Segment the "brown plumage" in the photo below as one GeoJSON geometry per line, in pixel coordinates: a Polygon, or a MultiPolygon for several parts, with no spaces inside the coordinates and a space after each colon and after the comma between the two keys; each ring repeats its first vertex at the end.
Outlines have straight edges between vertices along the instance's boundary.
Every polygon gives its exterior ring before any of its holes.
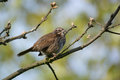
{"type": "Polygon", "coordinates": [[[33,46],[26,50],[19,53],[18,56],[21,56],[29,52],[40,52],[39,55],[39,56],[43,54],[42,53],[46,55],[48,57],[53,57],[55,53],[56,54],[60,52],[60,51],[63,47],[66,41],[65,34],[65,30],[63,28],[59,27],[57,28],[52,32],[45,35],[40,38],[33,46]]]}

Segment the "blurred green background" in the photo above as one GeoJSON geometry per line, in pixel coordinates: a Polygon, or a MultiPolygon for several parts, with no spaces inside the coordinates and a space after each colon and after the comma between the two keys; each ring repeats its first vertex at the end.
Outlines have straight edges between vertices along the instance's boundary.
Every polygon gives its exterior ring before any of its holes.
{"type": "MultiPolygon", "coordinates": [[[[117,7],[120,3],[120,0],[8,0],[8,2],[6,3],[0,3],[0,31],[2,31],[6,25],[9,20],[10,20],[12,24],[12,28],[10,31],[10,36],[12,37],[20,34],[24,31],[28,31],[29,30],[38,24],[43,16],[47,13],[50,8],[50,3],[54,1],[57,3],[58,7],[57,9],[53,10],[51,14],[49,15],[48,20],[43,23],[36,32],[31,33],[27,35],[27,39],[19,39],[11,42],[7,44],[7,46],[0,45],[0,79],[2,79],[20,68],[33,63],[42,59],[44,59],[44,56],[40,57],[37,57],[38,53],[30,53],[22,57],[16,57],[17,53],[21,52],[21,51],[26,49],[33,45],[40,37],[41,36],[52,31],[57,27],[62,27],[66,29],[70,27],[71,23],[74,22],[74,24],[78,26],[78,28],[71,31],[67,34],[67,41],[64,48],[73,41],[87,28],[87,24],[89,20],[89,17],[93,17],[96,20],[102,24],[105,24],[109,18],[112,12],[114,12],[117,7]]],[[[108,33],[105,33],[96,41],[92,44],[81,51],[76,52],[64,58],[59,60],[52,63],[52,65],[57,75],[60,80],[120,80],[120,36],[108,33]]],[[[53,80],[55,79],[52,73],[49,68],[45,65],[38,67],[28,71],[20,75],[13,79],[14,80],[53,80]]],[[[89,31],[86,36],[80,41],[75,44],[70,48],[73,48],[79,46],[90,40],[86,38],[90,33],[92,39],[92,37],[101,29],[98,25],[94,25],[97,26],[89,31]]],[[[113,25],[116,24],[120,23],[120,11],[114,20],[113,25]]],[[[118,32],[120,32],[120,31],[119,27],[113,29],[113,31],[118,32]]]]}

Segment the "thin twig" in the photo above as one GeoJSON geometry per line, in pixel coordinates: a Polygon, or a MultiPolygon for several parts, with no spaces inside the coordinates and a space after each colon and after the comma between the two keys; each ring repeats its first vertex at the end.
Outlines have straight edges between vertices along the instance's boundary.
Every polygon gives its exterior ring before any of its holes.
{"type": "Polygon", "coordinates": [[[96,24],[102,27],[104,26],[100,23],[96,21],[95,22],[96,24]]]}
{"type": "Polygon", "coordinates": [[[74,44],[82,38],[87,32],[90,28],[89,26],[77,39],[66,47],[60,54],[65,52],[67,50],[74,44]]]}
{"type": "Polygon", "coordinates": [[[108,30],[105,31],[113,34],[120,35],[120,33],[115,32],[108,30]]]}
{"type": "Polygon", "coordinates": [[[40,25],[45,21],[46,21],[48,16],[51,12],[53,10],[52,6],[49,11],[46,15],[46,16],[43,17],[41,21],[36,27],[26,33],[29,33],[37,30],[40,25]]]}
{"type": "Polygon", "coordinates": [[[10,20],[7,25],[2,31],[2,32],[0,32],[0,45],[1,43],[4,45],[6,45],[6,43],[2,43],[4,40],[5,38],[9,37],[9,33],[11,28],[11,25],[10,20]],[[3,33],[5,32],[7,33],[3,36],[1,36],[2,34],[3,33]]]}
{"type": "Polygon", "coordinates": [[[74,23],[72,23],[71,27],[66,31],[65,35],[74,28],[77,28],[76,24],[75,26],[74,23]]]}
{"type": "Polygon", "coordinates": [[[1,35],[6,29],[5,28],[0,32],[0,37],[1,35]]]}
{"type": "Polygon", "coordinates": [[[5,33],[6,31],[6,37],[9,36],[9,30],[11,29],[11,25],[10,21],[9,21],[6,27],[0,32],[0,37],[4,31],[5,33]]]}
{"type": "Polygon", "coordinates": [[[114,28],[115,27],[120,26],[120,24],[115,24],[117,25],[110,26],[108,29],[114,28]]]}
{"type": "MultiPolygon", "coordinates": [[[[88,26],[86,30],[74,41],[70,44],[60,53],[59,54],[63,53],[67,50],[74,44],[80,40],[87,32],[89,29],[93,27],[93,23],[94,19],[90,17],[88,24],[88,26]]],[[[74,25],[75,24],[71,25],[74,26],[74,25]]],[[[68,32],[70,30],[69,28],[68,32]]]]}
{"type": "Polygon", "coordinates": [[[54,70],[50,64],[51,63],[47,63],[48,66],[51,70],[54,75],[55,79],[58,80],[57,76],[54,70]]]}
{"type": "Polygon", "coordinates": [[[6,32],[5,30],[6,34],[3,38],[5,39],[6,37],[10,36],[9,32],[10,34],[11,24],[9,21],[6,27],[5,26],[6,30],[6,32]]]}

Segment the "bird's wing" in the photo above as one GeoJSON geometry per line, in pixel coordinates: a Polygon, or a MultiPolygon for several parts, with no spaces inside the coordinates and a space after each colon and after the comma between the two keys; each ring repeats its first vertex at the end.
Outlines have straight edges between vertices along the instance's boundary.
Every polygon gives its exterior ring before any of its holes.
{"type": "Polygon", "coordinates": [[[59,53],[60,51],[63,47],[66,41],[66,38],[64,37],[61,38],[61,37],[57,38],[56,38],[53,44],[49,46],[49,48],[47,50],[48,53],[52,53],[50,52],[55,53],[59,53]]]}
{"type": "Polygon", "coordinates": [[[33,47],[33,51],[40,51],[44,49],[49,47],[50,45],[54,43],[55,39],[53,34],[51,33],[49,34],[47,34],[43,36],[35,43],[33,47]]]}

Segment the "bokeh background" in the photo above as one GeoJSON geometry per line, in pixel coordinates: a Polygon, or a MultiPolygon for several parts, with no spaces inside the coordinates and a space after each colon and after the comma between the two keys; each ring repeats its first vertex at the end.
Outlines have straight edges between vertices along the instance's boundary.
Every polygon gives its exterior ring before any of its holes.
{"type": "MultiPolygon", "coordinates": [[[[36,32],[31,33],[27,35],[27,39],[19,39],[11,42],[7,44],[7,46],[0,45],[0,80],[24,66],[31,64],[42,59],[46,56],[37,57],[38,53],[30,53],[26,55],[21,57],[16,57],[17,53],[21,52],[21,51],[26,49],[33,45],[40,37],[41,36],[52,31],[57,27],[62,27],[66,29],[70,27],[71,23],[74,22],[74,24],[78,26],[78,28],[71,31],[67,34],[67,40],[66,44],[64,48],[73,41],[87,28],[87,24],[89,20],[89,17],[92,17],[99,22],[104,25],[107,21],[109,18],[111,13],[114,12],[117,7],[120,3],[120,0],[8,0],[8,2],[6,3],[0,3],[0,31],[2,31],[8,22],[9,21],[11,21],[12,27],[10,31],[10,37],[16,36],[20,34],[25,31],[27,31],[36,26],[40,21],[43,16],[47,13],[50,8],[50,3],[54,1],[57,3],[58,7],[57,9],[53,10],[51,14],[49,15],[48,20],[43,23],[36,32]]],[[[53,67],[57,75],[60,80],[120,80],[120,36],[108,33],[105,33],[97,40],[92,44],[84,49],[80,51],[78,51],[70,55],[52,63],[52,67],[53,67]]],[[[52,73],[48,67],[48,66],[44,65],[39,67],[38,67],[28,71],[20,75],[13,79],[14,80],[53,80],[55,79],[52,73]]],[[[100,26],[96,25],[95,26],[95,27],[88,32],[86,36],[71,47],[72,48],[79,46],[87,42],[89,39],[85,38],[90,34],[91,35],[91,39],[100,30],[100,26]]],[[[116,24],[120,23],[120,11],[114,20],[113,25],[116,24]]],[[[120,32],[120,31],[119,27],[113,29],[114,31],[119,32],[120,32]]]]}

